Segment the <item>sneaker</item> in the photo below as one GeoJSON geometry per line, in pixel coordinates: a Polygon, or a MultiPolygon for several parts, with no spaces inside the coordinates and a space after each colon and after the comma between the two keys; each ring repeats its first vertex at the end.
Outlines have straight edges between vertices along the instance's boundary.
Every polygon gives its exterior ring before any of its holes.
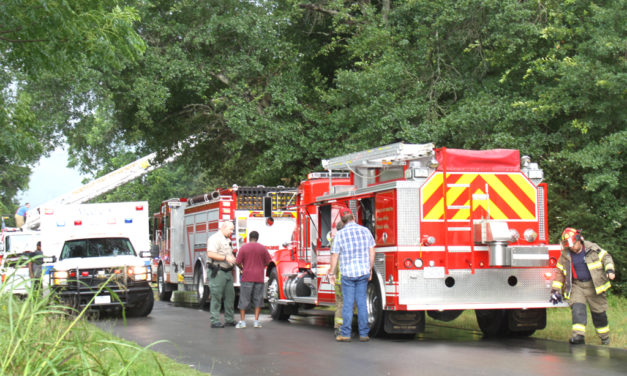
{"type": "Polygon", "coordinates": [[[367,342],[371,339],[370,338],[369,336],[363,336],[365,337],[361,337],[359,338],[360,342],[367,342]]]}
{"type": "Polygon", "coordinates": [[[246,324],[245,321],[239,321],[235,326],[235,328],[239,329],[246,328],[246,324]]]}
{"type": "Polygon", "coordinates": [[[262,326],[260,322],[255,320],[253,326],[255,328],[262,328],[262,326]]]}
{"type": "Polygon", "coordinates": [[[351,337],[347,337],[340,335],[339,334],[336,338],[336,341],[341,342],[351,342],[351,337]]]}
{"type": "Polygon", "coordinates": [[[218,323],[211,323],[211,328],[224,328],[224,324],[220,322],[216,322],[218,323]]]}
{"type": "Polygon", "coordinates": [[[569,343],[572,344],[578,345],[579,344],[585,344],[585,337],[582,335],[575,335],[569,339],[569,343]]]}
{"type": "Polygon", "coordinates": [[[610,338],[605,338],[607,339],[601,339],[601,344],[604,345],[610,345],[610,338]]]}

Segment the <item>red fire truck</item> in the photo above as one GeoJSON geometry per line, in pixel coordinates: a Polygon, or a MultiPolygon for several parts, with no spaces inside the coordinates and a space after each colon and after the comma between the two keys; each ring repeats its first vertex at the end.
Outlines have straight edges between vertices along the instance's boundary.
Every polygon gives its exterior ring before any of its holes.
{"type": "MultiPolygon", "coordinates": [[[[173,290],[188,290],[195,291],[198,304],[203,307],[209,296],[206,249],[207,238],[217,231],[220,221],[234,221],[235,229],[232,239],[233,248],[235,252],[245,243],[248,235],[252,231],[256,231],[260,234],[259,241],[267,247],[271,253],[290,242],[295,228],[295,211],[281,209],[293,205],[296,190],[283,187],[239,187],[235,185],[231,188],[219,189],[211,193],[188,198],[174,198],[162,202],[160,211],[154,215],[154,245],[158,249],[159,257],[153,260],[153,280],[158,281],[158,291],[160,300],[169,301],[173,290]]],[[[239,270],[234,268],[234,286],[239,288],[239,270]]]]}
{"type": "Polygon", "coordinates": [[[398,143],[322,161],[326,172],[312,174],[300,184],[297,194],[297,224],[292,245],[274,253],[274,263],[268,267],[267,293],[273,319],[287,319],[301,307],[334,306],[334,289],[327,277],[330,261],[330,242],[342,207],[350,208],[358,223],[370,229],[376,241],[376,254],[372,280],[367,288],[369,323],[372,335],[387,333],[409,334],[424,331],[425,313],[435,319],[446,321],[454,320],[466,309],[474,309],[479,326],[485,335],[529,335],[545,326],[551,285],[560,251],[559,245],[548,245],[547,206],[547,188],[543,181],[543,171],[526,156],[520,158],[518,150],[467,150],[436,148],[431,144],[412,144],[398,143]]]}

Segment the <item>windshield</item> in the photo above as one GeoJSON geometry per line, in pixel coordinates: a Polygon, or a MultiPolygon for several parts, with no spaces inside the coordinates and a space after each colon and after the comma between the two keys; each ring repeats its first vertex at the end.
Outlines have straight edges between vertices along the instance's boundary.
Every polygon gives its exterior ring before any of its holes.
{"type": "Polygon", "coordinates": [[[134,250],[128,238],[96,238],[92,239],[84,239],[68,241],[65,242],[60,256],[60,260],[72,258],[105,257],[123,255],[135,255],[134,250]]]}

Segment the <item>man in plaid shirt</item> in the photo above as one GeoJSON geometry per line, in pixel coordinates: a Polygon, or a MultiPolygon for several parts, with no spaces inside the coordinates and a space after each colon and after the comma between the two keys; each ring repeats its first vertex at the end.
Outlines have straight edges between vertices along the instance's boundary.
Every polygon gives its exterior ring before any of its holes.
{"type": "Polygon", "coordinates": [[[359,335],[361,343],[369,341],[368,315],[367,310],[367,286],[372,277],[371,273],[374,262],[375,252],[374,248],[375,244],[373,236],[366,227],[356,224],[351,211],[346,208],[341,210],[342,220],[346,225],[337,234],[334,240],[331,251],[332,255],[329,275],[330,283],[335,283],[336,268],[338,259],[340,260],[341,284],[344,301],[342,312],[343,323],[340,329],[340,333],[335,339],[340,342],[350,342],[354,303],[357,302],[359,335]]]}

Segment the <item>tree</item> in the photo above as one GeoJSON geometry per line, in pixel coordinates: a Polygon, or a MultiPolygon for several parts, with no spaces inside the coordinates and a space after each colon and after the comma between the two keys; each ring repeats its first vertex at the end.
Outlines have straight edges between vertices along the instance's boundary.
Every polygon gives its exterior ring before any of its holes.
{"type": "Polygon", "coordinates": [[[8,209],[18,191],[27,187],[30,166],[53,149],[59,143],[62,132],[68,121],[72,121],[72,113],[89,110],[84,105],[97,94],[97,81],[91,80],[89,86],[77,79],[96,76],[88,72],[107,66],[118,70],[137,58],[143,51],[145,45],[133,28],[138,19],[137,12],[122,1],[105,3],[95,0],[73,0],[60,2],[16,0],[0,2],[0,88],[0,134],[0,161],[2,168],[0,175],[0,202],[8,209]]]}

